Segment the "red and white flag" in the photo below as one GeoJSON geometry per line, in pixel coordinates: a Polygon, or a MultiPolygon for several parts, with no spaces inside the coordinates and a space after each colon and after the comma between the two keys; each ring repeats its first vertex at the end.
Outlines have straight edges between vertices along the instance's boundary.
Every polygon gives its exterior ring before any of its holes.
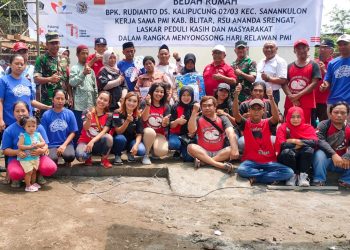
{"type": "Polygon", "coordinates": [[[320,40],[320,37],[314,36],[312,37],[310,37],[310,42],[320,42],[321,38],[320,40]]]}

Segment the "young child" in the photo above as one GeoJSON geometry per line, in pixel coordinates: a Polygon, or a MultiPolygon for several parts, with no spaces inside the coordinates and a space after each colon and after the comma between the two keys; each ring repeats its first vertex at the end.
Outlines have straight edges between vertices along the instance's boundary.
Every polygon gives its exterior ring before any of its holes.
{"type": "Polygon", "coordinates": [[[31,151],[45,146],[46,143],[39,132],[36,132],[37,128],[37,122],[36,118],[32,117],[25,117],[20,120],[20,124],[25,130],[25,132],[19,135],[18,148],[26,153],[26,156],[23,158],[17,157],[17,159],[20,163],[25,173],[25,182],[26,186],[25,191],[30,192],[36,192],[41,186],[35,182],[36,180],[36,173],[39,166],[39,156],[32,156],[31,151]]]}

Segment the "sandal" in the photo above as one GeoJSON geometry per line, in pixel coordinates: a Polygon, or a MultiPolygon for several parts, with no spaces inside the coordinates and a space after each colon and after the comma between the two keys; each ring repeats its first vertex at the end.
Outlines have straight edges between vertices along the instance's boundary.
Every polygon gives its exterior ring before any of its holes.
{"type": "Polygon", "coordinates": [[[231,163],[227,162],[225,162],[224,165],[224,170],[228,171],[227,172],[227,173],[231,173],[233,171],[234,167],[231,163]]]}
{"type": "Polygon", "coordinates": [[[339,181],[338,185],[339,183],[339,187],[340,186],[347,189],[350,189],[350,184],[346,182],[342,181],[339,181]]]}
{"type": "Polygon", "coordinates": [[[197,158],[196,157],[194,163],[194,167],[197,171],[198,168],[200,168],[201,164],[200,160],[197,158]]]}

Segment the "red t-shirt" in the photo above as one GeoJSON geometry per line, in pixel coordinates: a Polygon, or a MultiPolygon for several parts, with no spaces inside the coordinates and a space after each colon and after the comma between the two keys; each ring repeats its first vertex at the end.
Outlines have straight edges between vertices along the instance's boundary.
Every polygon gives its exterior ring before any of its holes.
{"type": "Polygon", "coordinates": [[[210,96],[214,96],[215,91],[216,91],[218,86],[221,81],[216,81],[218,80],[213,79],[213,74],[215,74],[219,73],[227,77],[234,78],[232,79],[237,79],[232,67],[224,62],[221,64],[216,66],[212,63],[206,66],[203,72],[203,76],[204,80],[205,88],[206,95],[210,96]]]}
{"type": "MultiPolygon", "coordinates": [[[[94,72],[96,77],[98,76],[98,74],[103,66],[104,66],[102,60],[99,60],[95,62],[91,67],[92,68],[94,72]]],[[[90,54],[92,55],[89,55],[87,59],[87,63],[89,63],[95,56],[95,54],[90,54]]]]}
{"type": "Polygon", "coordinates": [[[339,136],[334,137],[332,135],[339,132],[339,130],[331,123],[327,132],[327,140],[330,144],[334,150],[340,156],[344,155],[347,151],[350,141],[350,127],[348,126],[345,127],[345,134],[343,138],[342,138],[339,136]],[[340,143],[339,144],[339,139],[343,139],[344,140],[340,143]],[[336,144],[336,148],[335,146],[336,144]]]}
{"type": "Polygon", "coordinates": [[[166,128],[162,127],[162,123],[163,117],[164,117],[169,114],[170,111],[168,106],[167,105],[158,107],[151,105],[150,108],[148,120],[145,122],[144,123],[144,128],[149,127],[154,129],[156,133],[160,134],[165,135],[165,129],[166,128]]]}
{"type": "MultiPolygon", "coordinates": [[[[311,61],[303,67],[299,67],[294,63],[288,64],[288,88],[292,94],[298,94],[309,85],[311,84],[313,78],[317,78],[321,79],[321,75],[319,67],[315,62],[311,61]]],[[[303,95],[299,100],[300,104],[300,107],[305,108],[316,108],[315,99],[315,95],[313,90],[311,93],[303,95]]],[[[287,110],[294,105],[292,103],[287,97],[285,103],[285,110],[287,110]]]]}
{"type": "MultiPolygon", "coordinates": [[[[92,115],[91,124],[90,128],[87,130],[86,131],[83,127],[82,129],[80,137],[78,141],[78,143],[88,143],[92,140],[91,139],[98,135],[105,126],[107,126],[110,128],[111,128],[112,122],[112,115],[107,113],[103,115],[98,117],[99,125],[100,123],[101,131],[96,121],[96,116],[94,115],[92,115]]],[[[84,111],[82,115],[83,122],[84,121],[86,120],[86,115],[87,111],[84,111]]]]}
{"type": "MultiPolygon", "coordinates": [[[[325,104],[327,103],[327,100],[330,92],[330,88],[327,88],[327,90],[323,92],[320,91],[320,86],[323,82],[323,80],[325,75],[322,71],[321,74],[322,74],[322,78],[319,82],[315,89],[315,97],[316,103],[325,104]]],[[[328,64],[334,58],[330,57],[332,58],[328,58],[324,63],[327,70],[328,64]]],[[[321,61],[319,59],[315,59],[315,62],[318,63],[321,61]]]]}
{"type": "Polygon", "coordinates": [[[258,123],[252,123],[250,119],[242,119],[240,126],[243,130],[243,134],[245,142],[245,147],[242,158],[242,161],[248,160],[260,163],[276,162],[276,158],[275,151],[274,147],[271,141],[271,131],[270,127],[273,126],[269,123],[269,119],[263,119],[258,123]]]}
{"type": "MultiPolygon", "coordinates": [[[[224,148],[224,143],[226,135],[225,133],[220,133],[212,124],[207,121],[202,117],[200,117],[197,121],[198,144],[200,146],[206,150],[211,152],[215,152],[220,150],[224,148]]],[[[230,122],[227,117],[221,116],[222,117],[217,116],[216,120],[214,122],[216,125],[224,131],[228,127],[233,125],[230,122]]]]}
{"type": "MultiPolygon", "coordinates": [[[[177,105],[176,109],[177,117],[176,119],[180,117],[184,114],[184,107],[183,107],[179,105],[177,105]]],[[[180,135],[181,129],[181,125],[178,125],[174,128],[170,128],[170,133],[173,134],[180,135]]]]}

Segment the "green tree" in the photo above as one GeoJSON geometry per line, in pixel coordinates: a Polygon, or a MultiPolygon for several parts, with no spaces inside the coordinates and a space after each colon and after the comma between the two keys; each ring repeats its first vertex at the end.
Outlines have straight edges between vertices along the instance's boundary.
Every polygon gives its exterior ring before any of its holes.
{"type": "MultiPolygon", "coordinates": [[[[330,24],[324,26],[329,30],[333,32],[331,33],[339,33],[343,34],[345,33],[349,33],[350,29],[349,30],[350,24],[350,10],[348,9],[341,9],[336,5],[333,10],[328,13],[329,16],[330,14],[330,24]]],[[[350,1],[348,1],[349,3],[350,5],[350,1]]]]}

